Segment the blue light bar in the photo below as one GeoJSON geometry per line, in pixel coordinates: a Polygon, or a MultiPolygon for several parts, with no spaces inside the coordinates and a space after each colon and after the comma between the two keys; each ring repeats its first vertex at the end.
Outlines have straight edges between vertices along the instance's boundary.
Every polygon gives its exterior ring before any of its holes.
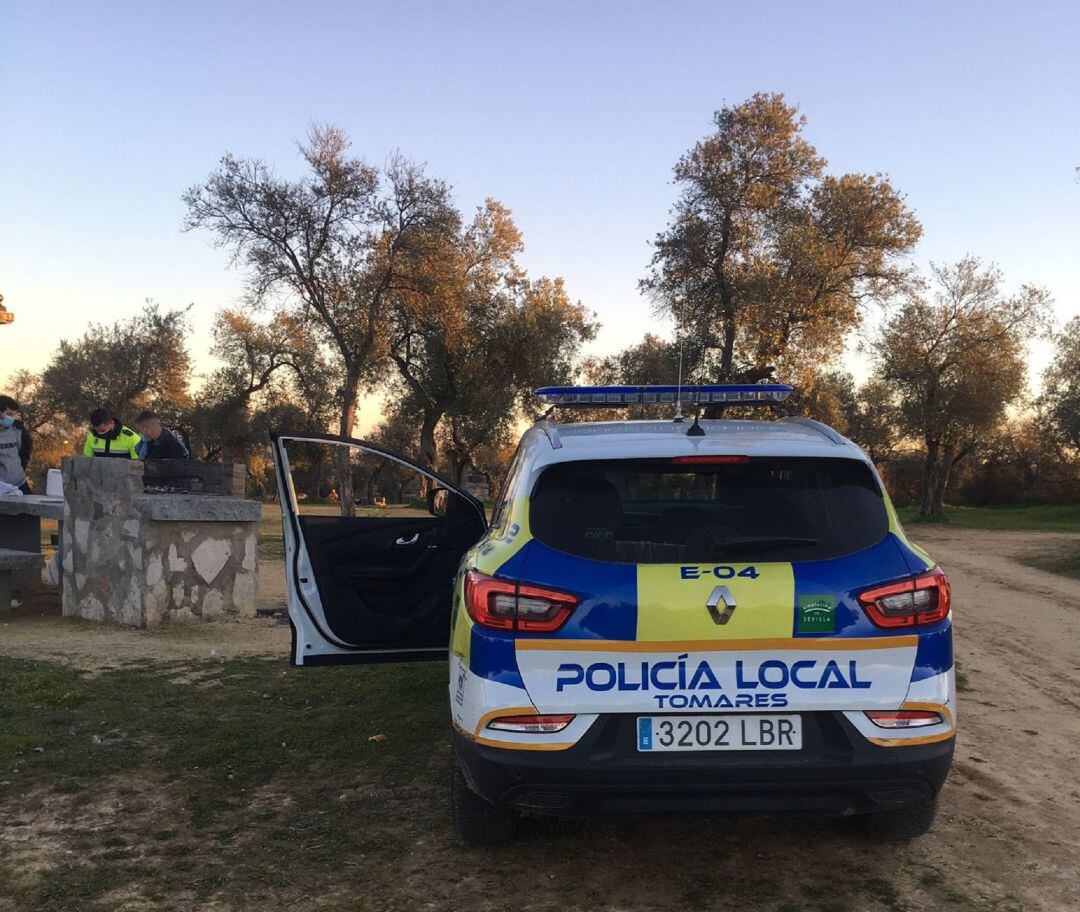
{"type": "Polygon", "coordinates": [[[677,401],[686,404],[740,403],[745,404],[779,402],[787,399],[793,390],[793,386],[778,384],[721,384],[694,386],[660,385],[634,386],[588,386],[546,387],[535,390],[535,394],[542,403],[567,407],[616,407],[638,404],[673,404],[677,401]]]}

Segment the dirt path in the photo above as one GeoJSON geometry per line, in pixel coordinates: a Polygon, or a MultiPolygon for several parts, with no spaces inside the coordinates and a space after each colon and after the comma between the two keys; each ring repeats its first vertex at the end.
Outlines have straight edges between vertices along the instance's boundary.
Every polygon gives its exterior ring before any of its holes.
{"type": "MultiPolygon", "coordinates": [[[[831,823],[757,820],[647,820],[545,823],[523,842],[524,862],[509,851],[493,869],[459,846],[443,822],[441,770],[389,803],[381,811],[395,816],[398,833],[415,840],[415,848],[384,859],[394,896],[379,894],[378,908],[507,909],[506,882],[517,885],[515,909],[577,908],[635,910],[701,908],[808,910],[1078,910],[1080,901],[1080,583],[1025,566],[1014,559],[1018,554],[1080,545],[1080,536],[917,528],[915,535],[948,570],[954,589],[957,657],[961,689],[957,755],[933,833],[909,845],[872,844],[831,823]]],[[[31,605],[0,623],[0,655],[59,659],[89,670],[137,659],[181,660],[204,657],[214,650],[224,657],[263,653],[285,656],[289,630],[272,619],[169,629],[151,633],[37,617],[31,605]]],[[[280,566],[266,562],[263,604],[282,601],[280,566]]],[[[316,896],[352,895],[347,882],[358,869],[348,866],[340,883],[322,883],[316,896]]],[[[259,908],[286,908],[265,897],[259,908]]]]}
{"type": "Polygon", "coordinates": [[[943,864],[986,896],[1015,894],[1026,908],[1080,909],[1080,725],[1080,583],[1016,563],[1015,556],[1043,548],[1057,551],[1070,544],[1080,547],[1080,536],[1045,533],[918,529],[917,537],[948,571],[955,593],[956,652],[964,688],[960,695],[960,730],[954,767],[944,793],[942,823],[926,842],[943,864]]]}

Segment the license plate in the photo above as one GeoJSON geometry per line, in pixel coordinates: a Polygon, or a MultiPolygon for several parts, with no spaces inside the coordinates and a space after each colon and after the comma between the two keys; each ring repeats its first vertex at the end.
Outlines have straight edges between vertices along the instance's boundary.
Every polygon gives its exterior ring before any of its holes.
{"type": "Polygon", "coordinates": [[[667,715],[639,717],[637,721],[638,750],[644,752],[671,751],[777,750],[799,750],[802,746],[801,719],[799,715],[748,715],[667,715]]]}

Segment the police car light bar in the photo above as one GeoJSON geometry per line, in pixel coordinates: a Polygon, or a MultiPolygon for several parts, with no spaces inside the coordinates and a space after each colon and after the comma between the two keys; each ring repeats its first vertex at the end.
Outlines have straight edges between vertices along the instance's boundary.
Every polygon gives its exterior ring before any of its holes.
{"type": "Polygon", "coordinates": [[[739,403],[744,404],[780,402],[786,400],[793,390],[793,386],[778,384],[721,384],[693,386],[659,385],[633,386],[586,386],[546,387],[535,390],[536,397],[544,404],[573,407],[616,407],[639,404],[673,404],[677,402],[688,404],[739,403]]]}

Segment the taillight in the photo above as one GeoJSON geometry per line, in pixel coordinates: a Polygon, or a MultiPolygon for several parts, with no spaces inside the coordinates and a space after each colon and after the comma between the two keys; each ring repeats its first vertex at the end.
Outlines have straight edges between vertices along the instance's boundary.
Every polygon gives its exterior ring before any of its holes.
{"type": "Polygon", "coordinates": [[[865,711],[865,715],[878,727],[893,729],[902,729],[924,727],[938,724],[943,721],[942,717],[938,712],[918,710],[888,710],[884,711],[865,711]]]}
{"type": "Polygon", "coordinates": [[[699,455],[679,456],[671,459],[671,465],[712,465],[735,464],[749,464],[749,457],[745,455],[732,455],[728,454],[706,455],[699,455]]]}
{"type": "Polygon", "coordinates": [[[488,628],[512,630],[514,626],[516,601],[516,582],[500,580],[472,571],[467,574],[465,585],[466,609],[475,622],[488,628]]]}
{"type": "Polygon", "coordinates": [[[949,614],[951,597],[948,579],[940,568],[936,568],[910,579],[872,588],[858,595],[858,599],[873,623],[880,627],[893,628],[918,626],[939,622],[949,614]]]}
{"type": "Polygon", "coordinates": [[[528,632],[554,632],[563,626],[579,602],[575,596],[546,588],[497,579],[471,570],[466,576],[465,587],[466,607],[471,618],[478,624],[487,628],[528,632]]]}
{"type": "Polygon", "coordinates": [[[575,717],[572,713],[568,715],[518,715],[498,717],[488,723],[487,728],[496,730],[526,733],[553,733],[561,731],[566,728],[575,717]]]}

